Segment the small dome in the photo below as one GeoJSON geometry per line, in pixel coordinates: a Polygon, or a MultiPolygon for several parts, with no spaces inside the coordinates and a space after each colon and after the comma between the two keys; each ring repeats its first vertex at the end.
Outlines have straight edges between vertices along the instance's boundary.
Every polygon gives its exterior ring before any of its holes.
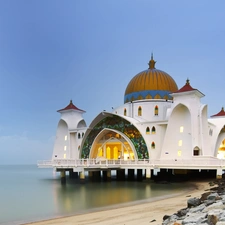
{"type": "Polygon", "coordinates": [[[155,63],[156,63],[153,59],[153,54],[150,61],[149,62],[149,68],[146,70],[139,73],[135,76],[132,79],[129,83],[126,89],[124,99],[124,103],[125,103],[137,100],[150,99],[161,99],[172,100],[172,96],[169,94],[178,90],[177,84],[171,76],[165,72],[157,69],[155,69],[155,63]]]}

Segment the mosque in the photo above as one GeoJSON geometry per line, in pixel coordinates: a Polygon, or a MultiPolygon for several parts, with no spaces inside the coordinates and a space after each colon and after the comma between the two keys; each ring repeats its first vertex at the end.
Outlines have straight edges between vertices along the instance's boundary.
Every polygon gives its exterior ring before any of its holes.
{"type": "Polygon", "coordinates": [[[83,117],[84,110],[77,108],[71,100],[68,106],[57,111],[61,114],[56,133],[56,138],[51,162],[61,160],[95,160],[95,163],[112,160],[133,161],[137,160],[141,161],[149,160],[153,162],[185,161],[190,163],[197,159],[201,162],[208,162],[213,160],[217,163],[225,158],[225,112],[223,108],[216,114],[208,118],[207,113],[207,105],[201,103],[201,98],[205,96],[201,91],[192,87],[188,78],[183,87],[179,88],[173,78],[167,73],[161,70],[155,68],[155,62],[152,55],[149,64],[149,68],[139,73],[132,78],[125,89],[124,100],[124,104],[111,110],[111,112],[103,111],[98,114],[88,127],[83,117]]]}

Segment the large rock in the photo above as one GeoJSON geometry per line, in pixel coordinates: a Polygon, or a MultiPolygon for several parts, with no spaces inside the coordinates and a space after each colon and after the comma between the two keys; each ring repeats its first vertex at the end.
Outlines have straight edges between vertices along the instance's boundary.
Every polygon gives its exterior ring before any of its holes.
{"type": "Polygon", "coordinates": [[[202,221],[206,219],[207,214],[205,213],[197,212],[199,213],[191,213],[187,215],[189,216],[185,218],[182,222],[183,225],[187,224],[189,225],[190,223],[197,224],[201,223],[202,221]]]}
{"type": "Polygon", "coordinates": [[[222,198],[217,194],[219,193],[214,192],[216,193],[210,193],[212,194],[208,195],[207,200],[216,200],[214,201],[218,200],[221,200],[222,198]]]}
{"type": "Polygon", "coordinates": [[[208,221],[208,223],[211,225],[216,225],[218,221],[218,219],[217,215],[211,214],[213,215],[208,215],[208,219],[207,217],[208,221]]]}
{"type": "Polygon", "coordinates": [[[207,212],[211,210],[220,209],[224,209],[225,207],[225,206],[222,201],[218,201],[218,202],[212,204],[206,207],[205,208],[203,211],[203,212],[207,212]]]}
{"type": "Polygon", "coordinates": [[[201,204],[201,200],[198,198],[190,198],[189,200],[188,198],[187,205],[188,208],[195,207],[201,204]]]}
{"type": "Polygon", "coordinates": [[[204,203],[202,204],[201,204],[195,207],[190,208],[189,213],[195,213],[203,211],[205,207],[206,207],[204,203]]]}

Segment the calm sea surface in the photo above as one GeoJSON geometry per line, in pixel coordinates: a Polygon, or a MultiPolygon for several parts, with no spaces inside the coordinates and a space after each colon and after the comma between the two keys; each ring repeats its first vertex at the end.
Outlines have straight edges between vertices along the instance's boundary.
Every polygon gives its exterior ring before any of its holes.
{"type": "MultiPolygon", "coordinates": [[[[184,189],[184,185],[175,183],[171,184],[159,184],[143,182],[133,182],[129,181],[125,182],[114,181],[110,182],[91,182],[87,181],[85,184],[81,184],[76,180],[67,178],[67,184],[63,187],[60,182],[60,174],[53,171],[53,169],[38,169],[36,165],[18,165],[8,166],[2,165],[0,168],[0,224],[8,225],[21,224],[28,222],[47,219],[86,212],[108,206],[114,206],[117,204],[125,204],[133,201],[150,199],[172,194],[176,194],[183,191],[184,189]]],[[[189,188],[186,185],[185,183],[185,188],[189,188]]]]}

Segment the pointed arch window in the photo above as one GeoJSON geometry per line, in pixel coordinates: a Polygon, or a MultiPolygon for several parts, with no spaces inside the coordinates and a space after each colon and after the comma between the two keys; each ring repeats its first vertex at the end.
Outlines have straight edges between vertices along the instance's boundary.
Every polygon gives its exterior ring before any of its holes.
{"type": "Polygon", "coordinates": [[[158,116],[158,110],[159,112],[158,107],[156,104],[154,111],[155,116],[158,116]]]}
{"type": "Polygon", "coordinates": [[[138,116],[142,116],[142,109],[140,105],[138,108],[138,116]]]}
{"type": "Polygon", "coordinates": [[[155,143],[153,141],[151,144],[151,148],[154,149],[155,149],[155,143]]]}
{"type": "Polygon", "coordinates": [[[81,134],[79,132],[78,134],[78,139],[82,138],[81,137],[81,134]]]}
{"type": "Polygon", "coordinates": [[[84,132],[82,132],[82,139],[84,136],[84,132]]]}
{"type": "Polygon", "coordinates": [[[148,126],[146,129],[146,134],[150,134],[150,128],[148,126]]]}
{"type": "Polygon", "coordinates": [[[124,109],[124,116],[128,115],[127,114],[127,111],[125,107],[124,109]]]}
{"type": "Polygon", "coordinates": [[[156,132],[156,129],[153,125],[151,132],[153,134],[157,133],[156,132]]]}
{"type": "Polygon", "coordinates": [[[213,134],[213,130],[211,128],[209,131],[209,135],[212,136],[213,134]]]}

